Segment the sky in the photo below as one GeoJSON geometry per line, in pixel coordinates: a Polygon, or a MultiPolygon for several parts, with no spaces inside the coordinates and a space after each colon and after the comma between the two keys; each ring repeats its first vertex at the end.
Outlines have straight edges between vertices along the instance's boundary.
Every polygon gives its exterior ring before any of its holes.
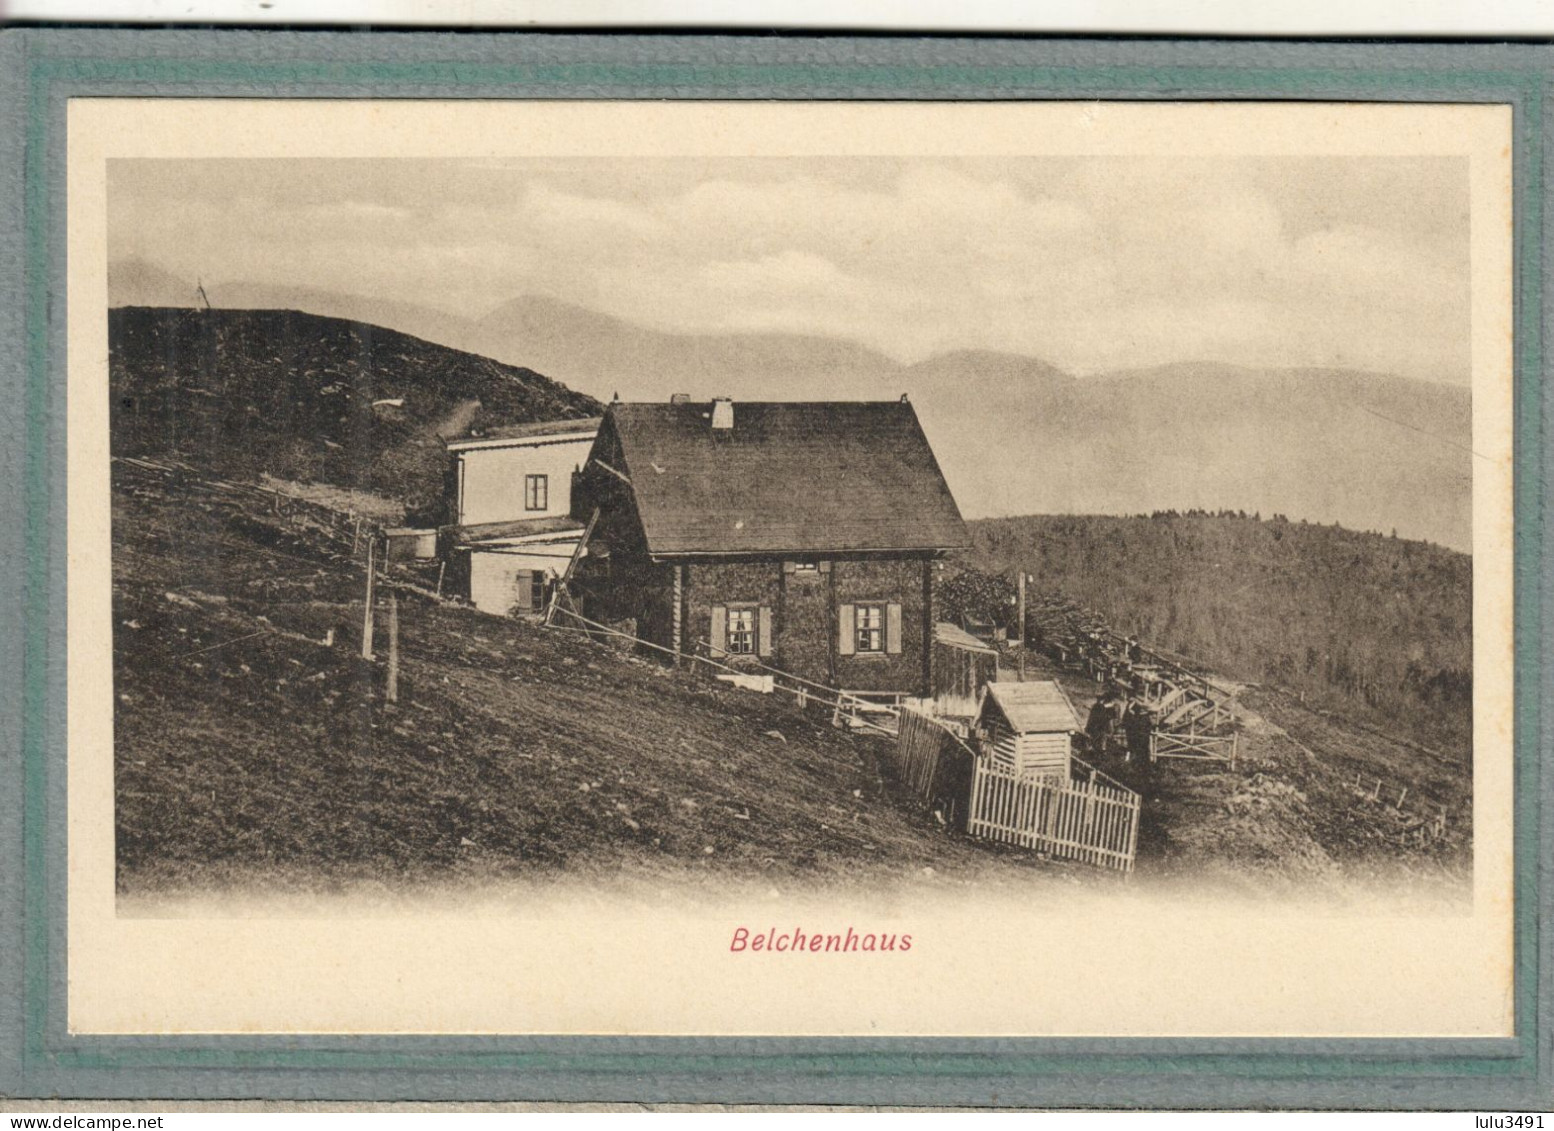
{"type": "Polygon", "coordinates": [[[474,318],[520,295],[543,295],[662,330],[684,332],[780,331],[846,337],[907,363],[963,348],[1025,353],[1080,375],[1194,359],[1260,366],[1356,368],[1460,385],[1470,382],[1468,170],[1460,158],[1041,158],[1020,159],[728,158],[444,160],[288,159],[111,162],[108,198],[110,263],[140,261],[192,281],[310,287],[408,303],[474,318]]]}

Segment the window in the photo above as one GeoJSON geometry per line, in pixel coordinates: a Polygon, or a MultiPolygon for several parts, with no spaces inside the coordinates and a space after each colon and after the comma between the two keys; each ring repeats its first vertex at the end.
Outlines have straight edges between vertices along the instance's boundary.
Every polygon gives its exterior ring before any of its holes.
{"type": "Polygon", "coordinates": [[[544,474],[530,474],[525,476],[525,509],[531,511],[542,511],[548,509],[548,476],[544,474]]]}
{"type": "Polygon", "coordinates": [[[546,600],[545,588],[546,584],[546,573],[541,570],[533,570],[531,574],[531,612],[544,612],[546,600]]]}
{"type": "Polygon", "coordinates": [[[728,613],[727,650],[730,654],[741,655],[754,655],[756,651],[756,608],[729,608],[728,613]]]}
{"type": "Polygon", "coordinates": [[[709,643],[714,657],[766,657],[773,654],[773,640],[772,611],[770,606],[744,604],[737,606],[715,605],[711,607],[709,643]]]}
{"type": "Polygon", "coordinates": [[[855,618],[856,632],[856,649],[858,653],[881,653],[885,651],[884,642],[885,609],[883,605],[873,605],[861,604],[856,606],[855,618]]]}
{"type": "Polygon", "coordinates": [[[902,606],[897,602],[876,602],[866,604],[843,603],[838,606],[837,655],[842,656],[880,656],[902,654],[902,606]]]}

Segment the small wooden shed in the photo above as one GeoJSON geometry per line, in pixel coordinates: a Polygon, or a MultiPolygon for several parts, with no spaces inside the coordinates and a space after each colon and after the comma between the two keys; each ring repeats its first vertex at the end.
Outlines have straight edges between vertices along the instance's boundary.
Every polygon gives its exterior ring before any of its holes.
{"type": "Polygon", "coordinates": [[[936,715],[970,719],[976,715],[984,686],[997,680],[998,655],[996,650],[952,623],[938,622],[934,626],[933,648],[933,689],[936,715]]]}
{"type": "Polygon", "coordinates": [[[983,752],[995,769],[1020,777],[1054,777],[1066,779],[1070,771],[1073,735],[1082,729],[1082,722],[1070,699],[1057,682],[1047,681],[988,683],[975,724],[983,752]]]}
{"type": "Polygon", "coordinates": [[[416,528],[394,527],[385,530],[386,557],[390,561],[403,561],[435,558],[437,546],[437,530],[433,528],[422,529],[416,528]]]}

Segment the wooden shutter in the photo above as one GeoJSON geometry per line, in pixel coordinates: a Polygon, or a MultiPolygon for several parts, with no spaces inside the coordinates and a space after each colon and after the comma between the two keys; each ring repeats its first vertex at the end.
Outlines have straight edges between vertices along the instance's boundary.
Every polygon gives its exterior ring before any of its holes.
{"type": "Polygon", "coordinates": [[[758,655],[762,657],[770,657],[773,653],[772,628],[772,611],[770,607],[762,606],[758,612],[758,626],[757,643],[758,655]]]}
{"type": "Polygon", "coordinates": [[[902,650],[901,632],[902,626],[902,611],[900,603],[891,603],[887,605],[886,628],[886,651],[890,654],[900,654],[902,650]]]}
{"type": "Polygon", "coordinates": [[[838,651],[840,655],[849,656],[854,654],[856,645],[855,618],[855,607],[851,604],[844,604],[839,607],[839,632],[838,651]]]}
{"type": "Polygon", "coordinates": [[[526,612],[532,609],[532,573],[528,571],[516,571],[513,580],[513,610],[526,612]]]}
{"type": "Polygon", "coordinates": [[[726,645],[727,609],[723,606],[713,606],[711,612],[711,624],[710,641],[714,657],[720,656],[726,652],[726,645]]]}
{"type": "Polygon", "coordinates": [[[781,569],[784,574],[791,574],[795,572],[797,562],[790,560],[783,560],[781,569]]]}

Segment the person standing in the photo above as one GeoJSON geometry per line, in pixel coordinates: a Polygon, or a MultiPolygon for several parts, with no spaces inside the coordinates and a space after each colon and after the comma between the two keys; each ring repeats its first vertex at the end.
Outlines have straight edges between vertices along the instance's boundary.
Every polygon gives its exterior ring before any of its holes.
{"type": "Polygon", "coordinates": [[[1124,716],[1123,729],[1127,747],[1124,761],[1138,760],[1142,763],[1148,759],[1153,720],[1148,710],[1136,701],[1130,705],[1124,716]]]}

